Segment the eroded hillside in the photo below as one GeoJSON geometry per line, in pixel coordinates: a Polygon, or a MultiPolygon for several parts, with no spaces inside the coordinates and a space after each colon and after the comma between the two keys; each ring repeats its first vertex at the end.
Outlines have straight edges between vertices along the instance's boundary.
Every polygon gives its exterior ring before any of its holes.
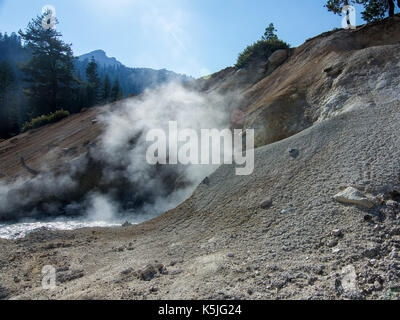
{"type": "MultiPolygon", "coordinates": [[[[244,126],[257,128],[257,144],[254,173],[249,176],[236,176],[234,165],[224,165],[208,176],[207,183],[201,183],[190,197],[176,208],[154,219],[135,226],[62,232],[41,231],[15,241],[0,241],[0,293],[2,298],[133,299],[189,299],[193,298],[230,299],[397,299],[400,287],[400,165],[397,160],[400,156],[400,29],[399,16],[349,31],[341,30],[327,33],[310,40],[298,48],[274,57],[272,62],[261,62],[245,70],[229,68],[195,84],[201,92],[223,95],[235,94],[228,104],[233,108],[240,108],[246,115],[244,126]],[[57,270],[59,285],[54,289],[46,292],[41,286],[41,267],[52,264],[57,270]]],[[[32,137],[44,135],[51,126],[32,133],[32,137]]],[[[69,121],[77,121],[81,115],[53,126],[67,126],[69,121]]],[[[16,148],[22,148],[23,138],[17,137],[16,148]]],[[[89,124],[98,109],[87,117],[89,124]]],[[[34,163],[26,156],[27,165],[34,167],[34,163]]],[[[9,141],[2,144],[3,149],[9,141]]]]}

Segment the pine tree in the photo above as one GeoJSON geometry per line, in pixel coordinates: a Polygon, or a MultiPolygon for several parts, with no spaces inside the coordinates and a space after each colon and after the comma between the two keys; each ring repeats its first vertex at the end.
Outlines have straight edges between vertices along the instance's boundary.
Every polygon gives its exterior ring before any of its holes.
{"type": "MultiPolygon", "coordinates": [[[[389,16],[393,17],[395,13],[395,0],[328,0],[325,6],[328,10],[333,12],[336,14],[341,14],[343,6],[349,5],[362,4],[365,10],[362,14],[363,19],[368,22],[384,18],[388,12],[389,16]]],[[[400,0],[397,0],[397,4],[400,9],[400,0]]]]}
{"type": "Polygon", "coordinates": [[[10,64],[6,61],[0,62],[0,138],[8,138],[11,133],[17,133],[18,129],[18,119],[17,117],[18,113],[17,106],[15,102],[15,94],[13,89],[15,82],[15,76],[12,69],[10,64]]]}
{"type": "Polygon", "coordinates": [[[98,67],[96,62],[95,61],[94,57],[93,56],[92,58],[88,65],[87,64],[86,73],[86,77],[88,82],[87,85],[87,99],[88,103],[87,107],[92,107],[100,103],[101,99],[101,82],[98,73],[98,67]]]}
{"type": "Polygon", "coordinates": [[[122,99],[123,96],[118,79],[116,79],[112,88],[111,93],[111,102],[114,102],[118,100],[122,99]]]}
{"type": "Polygon", "coordinates": [[[108,74],[106,74],[104,81],[102,93],[102,100],[104,103],[108,103],[110,101],[111,91],[111,83],[108,74]]]}
{"type": "Polygon", "coordinates": [[[28,83],[28,87],[25,91],[31,110],[31,117],[56,111],[57,109],[66,108],[71,101],[72,93],[72,87],[74,83],[73,70],[73,57],[71,44],[66,44],[61,40],[62,34],[52,28],[46,29],[42,27],[42,21],[46,15],[46,12],[31,21],[28,26],[25,32],[20,30],[19,33],[32,55],[32,59],[21,68],[25,76],[24,81],[28,83]]]}
{"type": "Polygon", "coordinates": [[[270,24],[266,29],[264,34],[262,38],[262,40],[270,41],[271,40],[277,40],[278,38],[278,36],[276,34],[277,30],[275,28],[273,23],[270,23],[270,24]]]}

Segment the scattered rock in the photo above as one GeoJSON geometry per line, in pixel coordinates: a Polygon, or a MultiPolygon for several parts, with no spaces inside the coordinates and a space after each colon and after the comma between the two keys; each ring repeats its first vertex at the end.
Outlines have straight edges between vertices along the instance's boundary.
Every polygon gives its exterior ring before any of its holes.
{"type": "Polygon", "coordinates": [[[176,269],[178,270],[173,270],[169,272],[169,275],[177,275],[182,273],[183,271],[180,269],[176,269]]]}
{"type": "Polygon", "coordinates": [[[363,218],[365,222],[371,222],[373,217],[370,215],[364,215],[364,216],[363,218]]]}
{"type": "Polygon", "coordinates": [[[165,275],[166,275],[169,273],[163,264],[159,264],[153,265],[149,264],[151,265],[147,265],[143,270],[139,270],[137,273],[138,277],[142,280],[145,281],[149,281],[153,279],[158,273],[165,275]]]}
{"type": "Polygon", "coordinates": [[[348,188],[337,194],[334,197],[335,200],[341,203],[348,204],[353,204],[361,206],[365,208],[372,209],[375,205],[375,204],[357,189],[352,187],[348,187],[348,188]]]}
{"type": "Polygon", "coordinates": [[[147,265],[143,270],[139,270],[138,273],[139,278],[144,281],[148,281],[152,280],[157,273],[157,270],[151,265],[147,265]]]}
{"type": "Polygon", "coordinates": [[[395,259],[399,258],[399,256],[398,251],[394,248],[389,255],[389,256],[391,259],[395,259]]]}
{"type": "Polygon", "coordinates": [[[399,203],[395,201],[391,200],[387,200],[389,201],[385,201],[387,202],[385,203],[387,207],[393,208],[397,208],[399,205],[399,203]]]}
{"type": "Polygon", "coordinates": [[[336,237],[343,237],[343,231],[340,229],[335,229],[333,230],[332,231],[332,235],[336,237]]]}
{"type": "Polygon", "coordinates": [[[234,257],[234,254],[233,253],[229,253],[228,252],[227,257],[232,258],[234,257]]]}
{"type": "Polygon", "coordinates": [[[335,279],[333,283],[335,290],[339,296],[340,295],[343,294],[344,289],[343,288],[342,283],[340,279],[335,279]]]}
{"type": "Polygon", "coordinates": [[[123,227],[129,227],[133,225],[129,222],[127,221],[123,223],[122,226],[123,227]]]}
{"type": "Polygon", "coordinates": [[[371,259],[370,261],[369,259],[369,263],[372,267],[373,266],[376,264],[377,260],[375,259],[371,259]]]}
{"type": "Polygon", "coordinates": [[[77,270],[72,270],[66,273],[61,273],[57,274],[57,281],[59,281],[61,283],[69,282],[80,278],[84,277],[84,272],[83,270],[75,269],[77,270]]]}
{"type": "Polygon", "coordinates": [[[275,66],[279,66],[283,63],[285,62],[288,57],[288,51],[284,49],[283,49],[275,51],[271,56],[270,56],[268,60],[271,65],[275,66]]]}
{"type": "Polygon", "coordinates": [[[357,276],[356,274],[355,267],[352,265],[348,265],[342,269],[342,278],[341,285],[345,293],[350,294],[356,291],[357,291],[357,284],[356,280],[357,276]]]}
{"type": "Polygon", "coordinates": [[[332,248],[338,245],[338,241],[335,239],[333,239],[329,241],[327,245],[328,245],[328,247],[332,248]]]}
{"type": "Polygon", "coordinates": [[[290,148],[288,151],[290,156],[293,158],[297,158],[299,155],[300,154],[298,150],[296,149],[290,148]]]}
{"type": "Polygon", "coordinates": [[[167,274],[167,270],[166,268],[163,264],[159,263],[158,262],[155,266],[156,270],[161,274],[167,274]]]}
{"type": "Polygon", "coordinates": [[[121,273],[122,275],[126,275],[130,274],[134,271],[133,268],[129,268],[127,269],[122,271],[121,273]]]}
{"type": "Polygon", "coordinates": [[[378,257],[380,253],[380,246],[376,244],[372,243],[368,243],[366,248],[365,248],[363,252],[363,256],[370,258],[370,259],[378,257]]]}
{"type": "Polygon", "coordinates": [[[390,233],[391,235],[395,236],[399,236],[400,234],[400,227],[395,227],[397,228],[393,228],[390,233]]]}
{"type": "Polygon", "coordinates": [[[58,268],[55,270],[58,272],[65,272],[69,270],[69,266],[63,266],[58,268]]]}
{"type": "Polygon", "coordinates": [[[262,202],[261,200],[260,207],[260,208],[265,209],[269,208],[272,204],[272,198],[270,197],[265,198],[262,202]]]}
{"type": "Polygon", "coordinates": [[[0,299],[5,299],[9,297],[10,293],[10,291],[8,289],[1,286],[0,287],[0,299]]]}
{"type": "Polygon", "coordinates": [[[339,248],[333,248],[332,251],[333,254],[336,254],[342,252],[343,250],[339,248]]]}
{"type": "Polygon", "coordinates": [[[383,289],[383,287],[382,283],[378,282],[380,281],[375,281],[374,283],[374,287],[376,291],[379,291],[383,289]]]}

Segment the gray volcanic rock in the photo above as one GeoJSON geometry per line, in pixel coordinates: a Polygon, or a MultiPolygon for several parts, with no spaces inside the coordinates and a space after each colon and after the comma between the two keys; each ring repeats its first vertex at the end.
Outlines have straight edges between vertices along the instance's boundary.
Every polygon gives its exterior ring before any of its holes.
{"type": "Polygon", "coordinates": [[[346,189],[339,193],[334,196],[334,199],[338,201],[339,202],[347,204],[354,204],[370,209],[374,207],[374,203],[366,197],[360,191],[355,188],[351,187],[346,188],[346,189]]]}

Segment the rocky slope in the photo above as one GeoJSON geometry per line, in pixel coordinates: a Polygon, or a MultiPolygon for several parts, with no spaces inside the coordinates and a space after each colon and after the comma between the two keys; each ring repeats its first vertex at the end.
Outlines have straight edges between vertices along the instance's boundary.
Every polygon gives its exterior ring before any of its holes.
{"type": "MultiPolygon", "coordinates": [[[[235,166],[223,165],[209,177],[207,183],[200,184],[191,197],[175,209],[141,225],[104,229],[84,229],[71,232],[41,231],[15,241],[0,240],[0,298],[69,299],[193,299],[399,299],[400,284],[400,162],[400,97],[400,18],[396,17],[350,31],[340,30],[327,33],[308,41],[298,48],[245,70],[227,69],[195,84],[201,91],[227,93],[234,88],[241,91],[241,98],[235,103],[246,116],[244,126],[257,128],[257,147],[255,151],[255,170],[251,176],[235,176],[235,166]],[[41,286],[41,268],[52,264],[57,270],[57,288],[44,291],[41,286]]],[[[1,169],[9,178],[27,170],[12,169],[18,157],[10,150],[0,155],[10,160],[1,169]]],[[[30,135],[38,140],[50,128],[43,128],[30,135]]],[[[16,139],[14,148],[22,148],[25,135],[16,139]]],[[[71,119],[57,125],[66,127],[71,119]]],[[[67,136],[65,141],[79,141],[67,136]]],[[[9,146],[9,141],[2,143],[1,147],[9,146]]]]}

